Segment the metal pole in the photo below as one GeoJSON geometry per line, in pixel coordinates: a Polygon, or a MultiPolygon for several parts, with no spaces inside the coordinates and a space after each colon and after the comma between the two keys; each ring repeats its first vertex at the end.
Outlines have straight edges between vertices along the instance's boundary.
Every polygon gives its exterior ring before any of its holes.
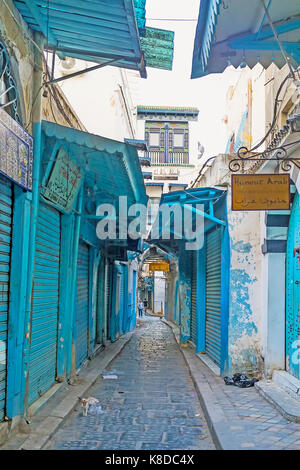
{"type": "MultiPolygon", "coordinates": [[[[67,377],[69,374],[72,380],[75,369],[75,364],[73,365],[72,356],[73,358],[73,342],[74,320],[74,310],[76,290],[76,283],[77,265],[79,245],[80,233],[81,219],[81,215],[76,216],[74,231],[73,248],[73,259],[72,268],[71,293],[69,325],[69,331],[67,353],[67,368],[66,366],[67,377]]],[[[78,197],[77,208],[78,213],[81,214],[82,213],[83,198],[84,184],[82,183],[78,197]]]]}
{"type": "Polygon", "coordinates": [[[274,36],[279,46],[281,52],[290,70],[292,76],[295,78],[294,71],[290,63],[286,53],[282,45],[275,28],[274,27],[273,23],[268,10],[265,4],[264,0],[261,0],[261,2],[265,11],[265,15],[267,16],[269,24],[272,30],[274,36]]]}
{"type": "MultiPolygon", "coordinates": [[[[54,79],[52,78],[44,84],[46,86],[63,81],[70,78],[73,78],[79,75],[92,71],[102,68],[120,59],[119,57],[118,59],[114,59],[101,64],[84,69],[77,72],[72,73],[66,76],[61,77],[54,79]]],[[[53,67],[53,72],[54,70],[54,65],[53,67]]]]}
{"type": "MultiPolygon", "coordinates": [[[[34,56],[33,91],[33,96],[37,98],[33,104],[32,117],[33,143],[33,163],[32,186],[32,197],[30,223],[29,248],[28,259],[28,270],[25,311],[25,328],[24,349],[23,378],[25,386],[23,390],[24,396],[24,403],[26,408],[28,401],[28,377],[31,335],[31,311],[33,282],[37,224],[39,201],[39,184],[41,160],[41,139],[42,135],[41,128],[42,104],[41,94],[42,88],[43,65],[41,53],[35,48],[34,56]]],[[[42,36],[39,32],[34,32],[34,41],[39,45],[40,49],[43,50],[44,40],[42,36]]]]}

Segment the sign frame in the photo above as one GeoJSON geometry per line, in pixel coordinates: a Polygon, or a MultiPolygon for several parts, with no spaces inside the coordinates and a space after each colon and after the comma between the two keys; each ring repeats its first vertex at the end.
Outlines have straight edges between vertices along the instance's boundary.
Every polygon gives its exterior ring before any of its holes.
{"type": "Polygon", "coordinates": [[[245,173],[246,174],[232,174],[231,177],[231,210],[235,212],[260,211],[283,210],[290,210],[290,182],[291,182],[289,173],[280,173],[276,174],[272,173],[249,174],[245,173]],[[288,198],[288,202],[285,207],[261,207],[263,206],[252,208],[234,208],[234,189],[233,191],[234,185],[233,180],[235,176],[242,177],[268,177],[281,176],[287,178],[288,188],[288,192],[289,196],[288,198]]]}
{"type": "MultiPolygon", "coordinates": [[[[42,188],[41,193],[44,199],[57,207],[67,213],[71,212],[72,209],[80,188],[84,174],[81,167],[73,160],[62,145],[58,150],[54,161],[52,167],[48,180],[42,188]],[[63,186],[62,182],[65,178],[66,180],[65,173],[70,171],[70,179],[72,175],[74,181],[70,181],[70,187],[68,187],[68,179],[67,182],[67,186],[63,186]],[[56,191],[60,188],[62,190],[61,195],[56,191]],[[67,168],[67,171],[64,167],[64,163],[67,168]]],[[[67,173],[67,174],[69,178],[69,173],[67,173]]]]}
{"type": "Polygon", "coordinates": [[[168,262],[153,262],[149,264],[149,271],[153,272],[157,271],[168,272],[170,271],[170,267],[168,262]],[[151,269],[151,265],[152,267],[153,265],[158,266],[160,265],[164,267],[164,268],[168,267],[168,269],[151,269]]]}

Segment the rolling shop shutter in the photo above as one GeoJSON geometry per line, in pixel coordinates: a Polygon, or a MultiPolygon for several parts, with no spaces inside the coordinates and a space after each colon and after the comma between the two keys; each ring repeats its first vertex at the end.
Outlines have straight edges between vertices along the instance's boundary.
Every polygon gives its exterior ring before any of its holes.
{"type": "Polygon", "coordinates": [[[208,355],[216,364],[220,365],[221,341],[221,261],[221,231],[219,228],[207,233],[206,260],[206,309],[205,332],[205,348],[208,355]]]}
{"type": "Polygon", "coordinates": [[[9,288],[10,266],[11,244],[12,216],[12,186],[11,182],[0,175],[0,421],[4,420],[6,401],[6,388],[7,366],[7,347],[8,325],[9,288]]]}
{"type": "Polygon", "coordinates": [[[89,246],[81,241],[79,244],[77,267],[77,286],[76,309],[75,313],[76,319],[76,368],[79,368],[83,363],[87,357],[88,353],[88,332],[89,310],[89,246]]]}
{"type": "Polygon", "coordinates": [[[192,269],[191,292],[191,308],[190,329],[190,338],[192,342],[196,345],[197,337],[197,252],[193,252],[192,255],[192,269]]]}
{"type": "Polygon", "coordinates": [[[28,402],[30,404],[49,389],[55,381],[56,373],[57,346],[58,334],[59,290],[60,254],[60,240],[61,236],[60,213],[53,208],[40,202],[37,227],[36,246],[31,314],[31,335],[29,369],[29,387],[28,402]]]}
{"type": "Polygon", "coordinates": [[[105,290],[106,314],[107,336],[108,337],[106,338],[111,339],[111,327],[110,323],[111,315],[111,302],[112,298],[111,291],[111,284],[112,286],[111,280],[112,270],[112,266],[109,262],[106,269],[105,290]]]}

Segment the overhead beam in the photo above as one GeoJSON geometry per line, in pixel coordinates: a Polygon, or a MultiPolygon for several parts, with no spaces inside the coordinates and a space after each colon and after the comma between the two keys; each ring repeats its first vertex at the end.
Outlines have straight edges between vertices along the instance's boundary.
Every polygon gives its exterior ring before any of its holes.
{"type": "MultiPolygon", "coordinates": [[[[280,50],[279,44],[275,41],[263,41],[240,39],[238,40],[232,41],[231,40],[229,44],[230,48],[240,50],[240,49],[257,50],[280,50]]],[[[300,42],[295,43],[287,42],[281,42],[282,46],[287,50],[292,50],[300,47],[300,42]]]]}
{"type": "MultiPolygon", "coordinates": [[[[300,19],[298,19],[273,27],[278,35],[287,33],[295,30],[300,29],[300,19]]],[[[258,40],[257,33],[249,35],[245,35],[245,36],[238,39],[236,41],[245,40],[257,40],[259,41],[267,39],[274,37],[274,36],[273,32],[271,28],[266,28],[265,30],[260,32],[258,40]]],[[[230,43],[235,42],[235,39],[234,41],[230,41],[230,43]]]]}
{"type": "MultiPolygon", "coordinates": [[[[50,28],[47,28],[47,23],[46,23],[37,6],[33,4],[31,0],[24,0],[25,4],[40,27],[41,30],[44,36],[53,47],[57,47],[57,40],[53,34],[50,28]]],[[[45,42],[45,47],[47,47],[47,45],[45,42]]]]}
{"type": "Polygon", "coordinates": [[[186,209],[196,213],[199,215],[203,216],[203,217],[216,223],[223,226],[226,226],[226,223],[210,214],[208,214],[205,212],[201,211],[190,205],[188,205],[184,204],[183,207],[186,208],[186,209]]]}

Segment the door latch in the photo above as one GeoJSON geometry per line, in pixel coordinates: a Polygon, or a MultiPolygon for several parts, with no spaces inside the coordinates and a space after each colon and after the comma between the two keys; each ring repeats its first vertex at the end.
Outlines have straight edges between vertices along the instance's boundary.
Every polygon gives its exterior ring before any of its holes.
{"type": "Polygon", "coordinates": [[[294,257],[296,254],[297,253],[299,257],[300,253],[300,245],[298,245],[294,248],[293,255],[294,257]]]}

